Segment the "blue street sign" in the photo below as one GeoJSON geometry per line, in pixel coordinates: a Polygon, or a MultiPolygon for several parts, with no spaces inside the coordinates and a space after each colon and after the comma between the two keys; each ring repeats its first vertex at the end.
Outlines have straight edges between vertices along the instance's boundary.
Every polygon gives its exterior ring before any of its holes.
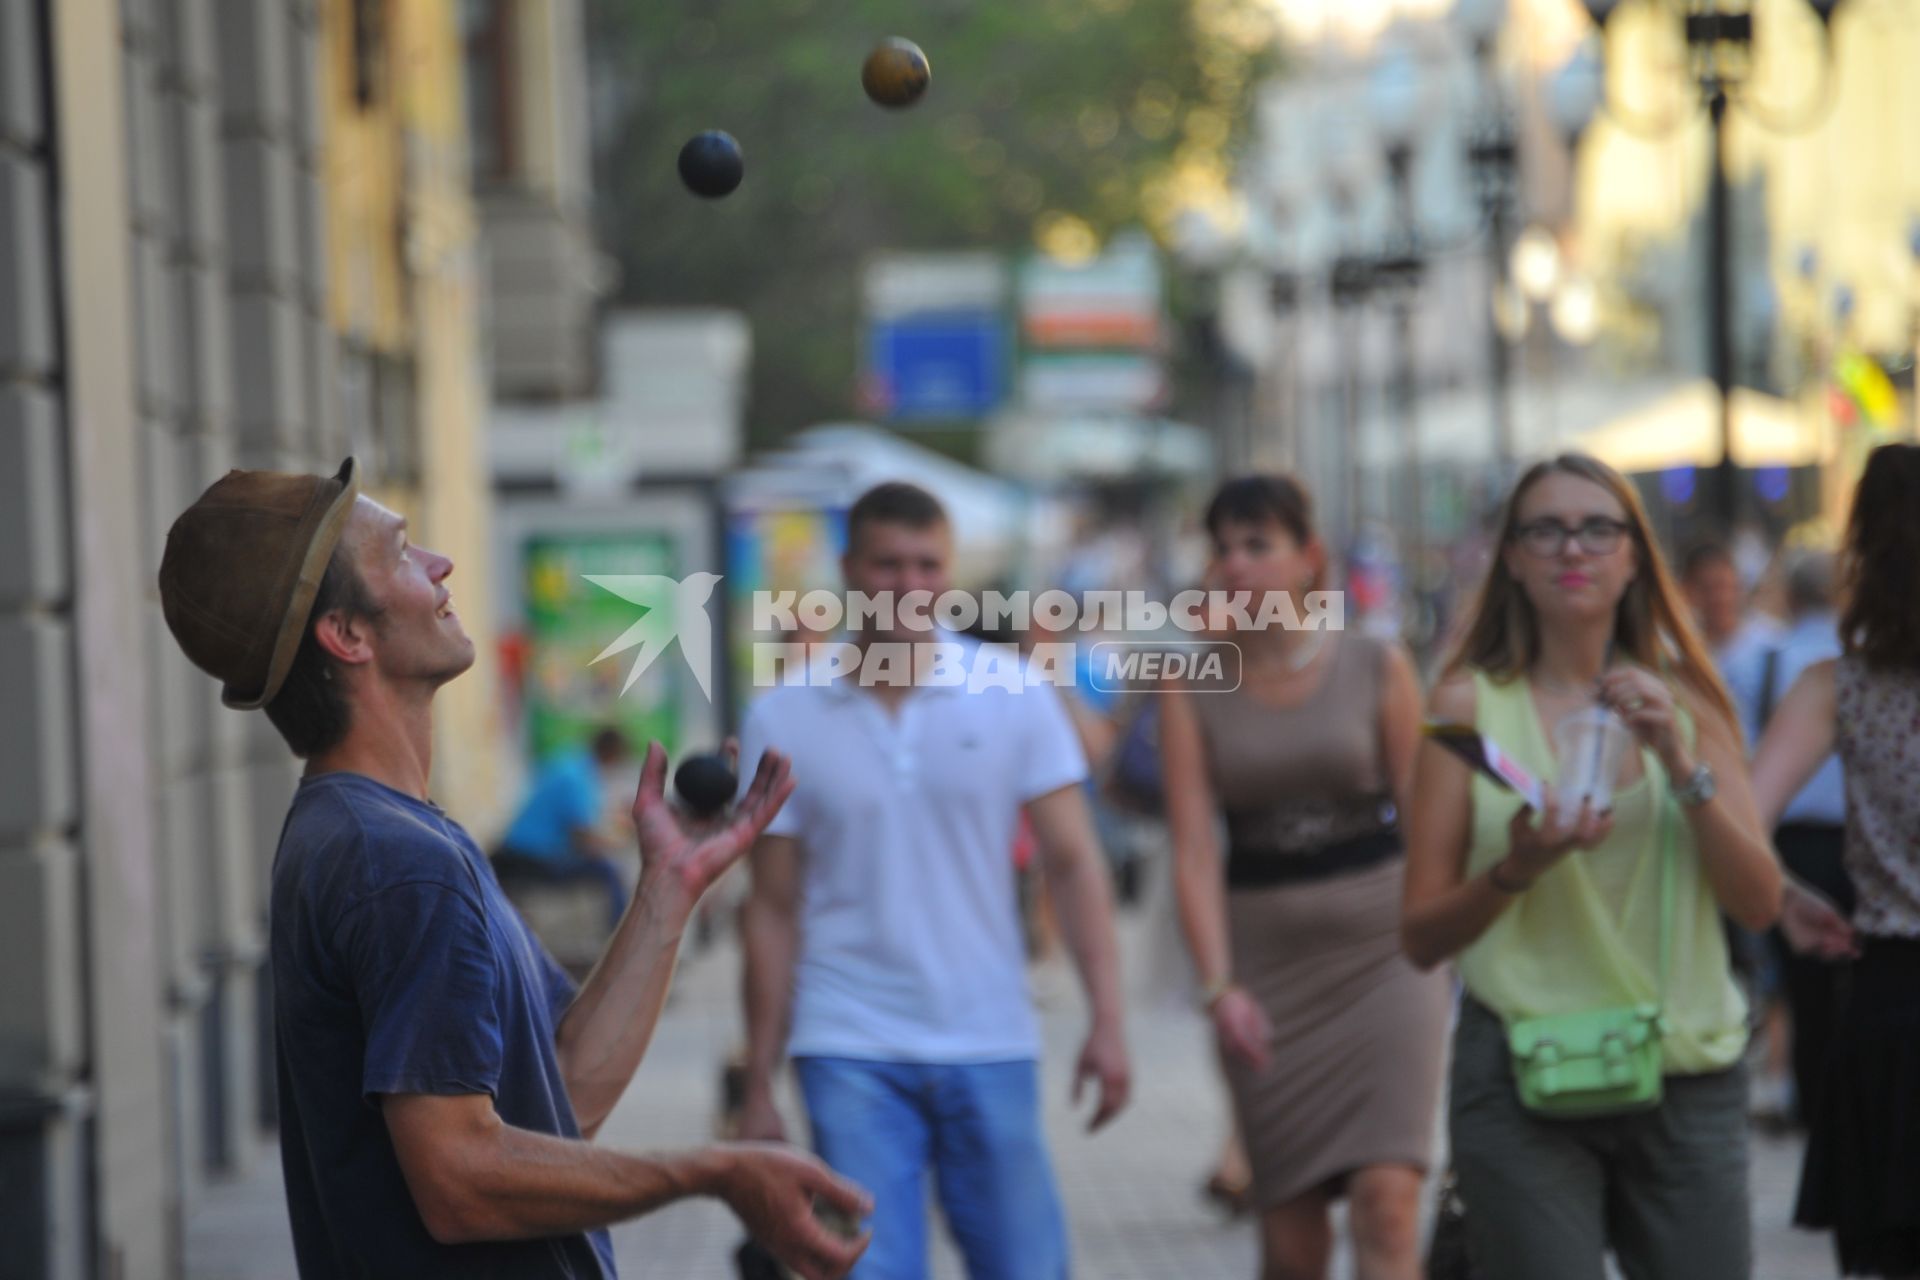
{"type": "Polygon", "coordinates": [[[1007,357],[1005,323],[998,314],[979,312],[919,313],[869,325],[867,391],[871,409],[884,419],[895,421],[978,418],[997,410],[1005,392],[1007,357]]]}

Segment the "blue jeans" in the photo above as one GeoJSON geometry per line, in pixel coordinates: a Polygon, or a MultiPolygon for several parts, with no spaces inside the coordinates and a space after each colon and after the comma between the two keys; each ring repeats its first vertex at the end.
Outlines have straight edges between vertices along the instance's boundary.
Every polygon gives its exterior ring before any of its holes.
{"type": "Polygon", "coordinates": [[[1040,1127],[1037,1063],[1029,1061],[944,1066],[803,1056],[794,1062],[818,1153],[832,1168],[869,1190],[875,1201],[872,1241],[850,1280],[924,1280],[927,1275],[926,1173],[931,1164],[942,1212],[966,1262],[969,1280],[1066,1280],[1068,1251],[1064,1219],[1040,1127]]]}

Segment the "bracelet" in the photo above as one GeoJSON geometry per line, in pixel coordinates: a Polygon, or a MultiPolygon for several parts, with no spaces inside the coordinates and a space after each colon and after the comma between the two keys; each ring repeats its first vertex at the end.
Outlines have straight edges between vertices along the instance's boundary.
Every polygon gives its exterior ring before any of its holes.
{"type": "Polygon", "coordinates": [[[1206,1012],[1211,1013],[1220,1000],[1237,986],[1230,976],[1223,976],[1205,985],[1200,994],[1200,1005],[1206,1012]]]}
{"type": "Polygon", "coordinates": [[[1487,877],[1489,884],[1498,892],[1504,895],[1513,896],[1525,892],[1530,886],[1531,882],[1524,883],[1514,886],[1504,883],[1500,875],[1500,868],[1505,865],[1506,859],[1503,858],[1488,868],[1487,877]]]}

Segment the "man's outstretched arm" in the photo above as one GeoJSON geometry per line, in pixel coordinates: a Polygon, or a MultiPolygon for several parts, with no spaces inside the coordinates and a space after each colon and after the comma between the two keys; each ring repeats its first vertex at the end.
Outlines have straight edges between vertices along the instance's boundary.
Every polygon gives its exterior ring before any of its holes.
{"type": "Polygon", "coordinates": [[[747,1043],[745,1094],[742,1103],[739,1137],[767,1140],[786,1140],[786,1133],[774,1100],[774,1084],[788,1027],[792,999],[793,971],[799,941],[800,843],[792,837],[762,835],[752,853],[752,886],[742,914],[742,936],[745,958],[742,983],[747,1043]]]}
{"type": "Polygon", "coordinates": [[[1070,783],[1029,801],[1024,809],[1034,830],[1047,887],[1091,1006],[1091,1027],[1076,1067],[1073,1094],[1076,1102],[1085,1083],[1092,1079],[1100,1088],[1100,1101],[1089,1125],[1089,1131],[1101,1128],[1124,1108],[1130,1096],[1130,1068],[1123,1027],[1123,998],[1109,876],[1081,786],[1070,783]]]}
{"type": "Polygon", "coordinates": [[[714,1196],[727,1203],[752,1236],[808,1280],[838,1280],[865,1250],[866,1238],[844,1239],[826,1229],[814,1213],[815,1198],[857,1219],[872,1212],[868,1195],[804,1153],[774,1145],[732,1144],[675,1154],[638,1156],[510,1126],[501,1121],[488,1094],[453,1096],[399,1094],[382,1096],[383,1115],[416,1208],[429,1234],[441,1244],[536,1238],[595,1230],[691,1196],[714,1196]]]}
{"type": "Polygon", "coordinates": [[[754,781],[728,822],[709,831],[677,816],[665,800],[666,753],[657,743],[650,745],[633,809],[643,866],[638,892],[603,954],[562,1019],[556,1033],[556,1052],[581,1132],[591,1139],[627,1087],[649,1044],[665,1002],[684,929],[703,893],[747,850],[793,790],[787,757],[771,750],[762,755],[754,781]]]}

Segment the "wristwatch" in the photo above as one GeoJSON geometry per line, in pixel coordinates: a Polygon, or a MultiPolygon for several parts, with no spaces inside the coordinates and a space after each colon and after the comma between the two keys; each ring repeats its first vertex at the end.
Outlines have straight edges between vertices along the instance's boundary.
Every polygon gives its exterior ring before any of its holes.
{"type": "Polygon", "coordinates": [[[1684,782],[1673,788],[1673,796],[1684,807],[1695,808],[1705,804],[1715,796],[1717,789],[1715,777],[1709,765],[1702,761],[1684,782]]]}

